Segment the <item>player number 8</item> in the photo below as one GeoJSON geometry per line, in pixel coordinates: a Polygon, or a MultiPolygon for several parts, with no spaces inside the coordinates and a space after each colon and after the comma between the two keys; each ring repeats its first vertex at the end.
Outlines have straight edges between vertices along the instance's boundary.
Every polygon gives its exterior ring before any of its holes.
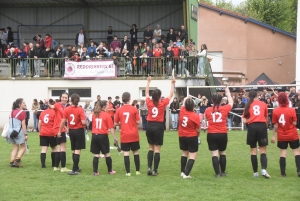
{"type": "Polygon", "coordinates": [[[255,116],[261,115],[260,114],[260,107],[258,105],[254,105],[256,106],[253,106],[253,112],[255,116]]]}
{"type": "Polygon", "coordinates": [[[158,109],[155,107],[153,107],[152,112],[152,118],[154,118],[158,116],[158,109]]]}

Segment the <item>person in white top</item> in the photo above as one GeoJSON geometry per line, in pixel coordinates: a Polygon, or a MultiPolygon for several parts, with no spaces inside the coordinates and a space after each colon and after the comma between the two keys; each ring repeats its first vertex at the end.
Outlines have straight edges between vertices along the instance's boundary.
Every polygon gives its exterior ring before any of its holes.
{"type": "Polygon", "coordinates": [[[81,28],[79,33],[77,33],[75,40],[75,45],[80,47],[80,44],[83,43],[84,45],[85,41],[85,36],[83,32],[83,28],[82,30],[81,28]]]}
{"type": "Polygon", "coordinates": [[[201,46],[201,50],[198,52],[197,56],[199,57],[198,62],[198,76],[204,76],[204,68],[205,70],[204,65],[205,65],[204,62],[204,58],[208,57],[207,56],[207,48],[206,44],[202,44],[201,46]]]}
{"type": "Polygon", "coordinates": [[[157,24],[156,28],[153,33],[154,37],[154,39],[155,37],[157,44],[160,39],[161,41],[161,33],[162,35],[161,31],[160,26],[161,25],[157,24]]]}

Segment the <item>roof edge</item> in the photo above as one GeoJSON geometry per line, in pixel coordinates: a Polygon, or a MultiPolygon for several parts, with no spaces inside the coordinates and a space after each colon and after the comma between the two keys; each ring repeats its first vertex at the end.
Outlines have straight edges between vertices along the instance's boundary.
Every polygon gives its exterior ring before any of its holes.
{"type": "Polygon", "coordinates": [[[275,27],[271,25],[267,24],[249,17],[243,16],[237,13],[226,10],[223,9],[209,4],[203,3],[199,3],[199,6],[212,10],[219,12],[220,15],[225,14],[235,18],[240,19],[244,21],[246,22],[244,23],[250,22],[266,28],[272,30],[273,33],[277,32],[288,36],[296,39],[297,38],[296,35],[283,30],[275,27]]]}

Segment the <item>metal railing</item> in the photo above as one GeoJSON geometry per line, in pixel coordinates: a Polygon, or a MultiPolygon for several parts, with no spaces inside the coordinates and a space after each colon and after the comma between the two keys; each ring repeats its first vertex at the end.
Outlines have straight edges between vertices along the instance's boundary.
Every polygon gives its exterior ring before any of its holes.
{"type": "MultiPolygon", "coordinates": [[[[166,78],[171,78],[173,69],[175,69],[175,76],[180,78],[195,77],[204,78],[208,76],[210,84],[214,85],[211,68],[207,58],[204,58],[200,61],[199,57],[186,57],[183,59],[176,57],[169,58],[165,57],[141,57],[136,59],[129,57],[119,57],[115,58],[109,57],[101,57],[97,56],[92,58],[86,57],[82,58],[77,62],[86,61],[94,61],[113,60],[116,67],[118,77],[135,76],[140,77],[144,77],[148,75],[166,78]]],[[[65,66],[65,61],[71,61],[74,59],[64,58],[40,58],[36,59],[32,58],[0,58],[0,78],[11,78],[13,79],[17,77],[60,77],[64,76],[65,66]]]]}

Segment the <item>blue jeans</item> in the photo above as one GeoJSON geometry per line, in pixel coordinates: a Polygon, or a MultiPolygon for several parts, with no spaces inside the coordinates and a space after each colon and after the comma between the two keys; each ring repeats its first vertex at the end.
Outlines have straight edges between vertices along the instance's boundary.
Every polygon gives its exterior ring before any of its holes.
{"type": "Polygon", "coordinates": [[[34,130],[37,130],[38,123],[37,114],[33,114],[34,124],[34,130]]]}
{"type": "Polygon", "coordinates": [[[146,118],[148,116],[144,115],[141,115],[142,119],[142,126],[144,131],[146,128],[147,121],[146,118]]]}
{"type": "Polygon", "coordinates": [[[178,121],[178,114],[177,113],[173,114],[174,113],[171,114],[172,120],[172,127],[173,129],[177,129],[178,121]]]}
{"type": "Polygon", "coordinates": [[[127,61],[126,64],[126,69],[125,73],[130,73],[130,72],[132,68],[131,61],[127,61]]]}
{"type": "Polygon", "coordinates": [[[20,70],[19,71],[20,75],[26,76],[28,69],[28,63],[27,59],[23,59],[25,60],[20,60],[20,70]]]}
{"type": "Polygon", "coordinates": [[[186,71],[186,62],[184,61],[178,61],[179,65],[178,66],[178,71],[179,73],[178,74],[184,75],[182,74],[187,74],[186,71]]]}
{"type": "Polygon", "coordinates": [[[198,74],[202,76],[204,75],[204,58],[203,57],[199,57],[198,60],[198,74]]]}
{"type": "Polygon", "coordinates": [[[232,126],[232,121],[231,117],[227,117],[227,125],[230,129],[232,126]]]}

